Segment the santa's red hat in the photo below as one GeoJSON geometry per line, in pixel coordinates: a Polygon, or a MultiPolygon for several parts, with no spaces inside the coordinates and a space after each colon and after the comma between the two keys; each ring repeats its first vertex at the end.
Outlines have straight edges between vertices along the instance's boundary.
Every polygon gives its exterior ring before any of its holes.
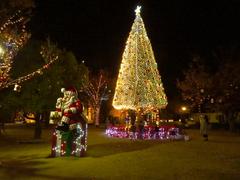
{"type": "Polygon", "coordinates": [[[78,93],[76,88],[72,86],[69,87],[60,89],[62,90],[61,91],[62,93],[66,92],[70,92],[76,96],[77,98],[78,93]]]}

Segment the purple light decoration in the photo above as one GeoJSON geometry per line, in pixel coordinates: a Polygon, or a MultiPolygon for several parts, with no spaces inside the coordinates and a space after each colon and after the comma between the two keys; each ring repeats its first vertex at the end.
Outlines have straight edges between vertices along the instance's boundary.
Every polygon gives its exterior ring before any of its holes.
{"type": "Polygon", "coordinates": [[[150,140],[151,139],[168,140],[168,139],[173,140],[177,140],[184,139],[184,135],[181,134],[179,128],[178,128],[174,126],[158,126],[158,130],[156,130],[154,126],[150,126],[150,125],[144,127],[143,131],[141,132],[138,130],[135,131],[137,132],[130,131],[127,127],[123,125],[122,126],[118,125],[120,126],[110,126],[107,128],[105,132],[107,136],[111,137],[122,138],[128,138],[133,140],[136,139],[144,139],[144,140],[148,139],[150,140]]]}

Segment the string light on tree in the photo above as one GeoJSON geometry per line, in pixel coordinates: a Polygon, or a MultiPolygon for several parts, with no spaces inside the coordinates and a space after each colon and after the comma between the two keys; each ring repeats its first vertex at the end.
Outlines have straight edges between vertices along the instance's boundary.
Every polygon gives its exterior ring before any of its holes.
{"type": "Polygon", "coordinates": [[[18,52],[26,43],[30,37],[30,33],[26,31],[26,24],[29,20],[28,16],[23,16],[23,13],[21,11],[17,11],[13,16],[9,17],[5,23],[0,27],[0,90],[6,88],[10,86],[18,85],[25,81],[30,79],[37,75],[43,74],[44,70],[49,68],[51,64],[55,62],[58,58],[59,52],[55,45],[50,44],[50,41],[47,41],[47,44],[42,46],[40,53],[44,59],[46,63],[45,65],[35,71],[31,73],[13,80],[10,76],[10,71],[12,67],[14,57],[16,56],[18,52]]]}
{"type": "Polygon", "coordinates": [[[0,56],[1,58],[4,54],[4,51],[2,47],[0,45],[0,56]]]}
{"type": "Polygon", "coordinates": [[[21,86],[17,84],[15,84],[14,89],[14,91],[19,92],[20,92],[21,86]]]}
{"type": "Polygon", "coordinates": [[[0,73],[1,71],[0,78],[0,88],[10,81],[10,78],[9,73],[12,67],[13,59],[18,52],[20,48],[24,47],[23,46],[27,41],[30,37],[30,33],[26,32],[25,27],[26,22],[27,24],[28,18],[21,15],[21,11],[17,11],[13,16],[9,17],[6,21],[0,28],[0,57],[0,73]]]}
{"type": "Polygon", "coordinates": [[[151,45],[150,41],[145,30],[145,26],[140,14],[141,10],[141,6],[137,6],[135,12],[136,16],[126,43],[125,49],[123,54],[116,86],[113,102],[113,107],[117,109],[128,109],[137,110],[142,109],[145,111],[151,111],[156,109],[165,108],[167,104],[167,98],[165,94],[162,82],[158,70],[157,65],[151,45]]]}

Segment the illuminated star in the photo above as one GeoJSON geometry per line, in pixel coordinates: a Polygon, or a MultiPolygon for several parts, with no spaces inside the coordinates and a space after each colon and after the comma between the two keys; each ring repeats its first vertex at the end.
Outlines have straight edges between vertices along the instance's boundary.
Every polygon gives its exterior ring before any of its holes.
{"type": "Polygon", "coordinates": [[[136,10],[135,11],[136,15],[140,15],[141,7],[142,6],[137,6],[136,10]]]}

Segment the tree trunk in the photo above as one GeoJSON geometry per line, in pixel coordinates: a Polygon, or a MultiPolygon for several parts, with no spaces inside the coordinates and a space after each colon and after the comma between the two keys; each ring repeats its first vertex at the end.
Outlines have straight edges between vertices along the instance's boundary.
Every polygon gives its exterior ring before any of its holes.
{"type": "Polygon", "coordinates": [[[233,119],[232,118],[229,122],[229,130],[230,132],[234,132],[235,130],[235,124],[233,119]]]}
{"type": "Polygon", "coordinates": [[[98,105],[95,109],[95,126],[98,127],[100,123],[99,121],[100,113],[100,108],[98,105]]]}
{"type": "Polygon", "coordinates": [[[229,126],[229,130],[230,132],[234,132],[236,130],[235,123],[235,113],[233,112],[228,112],[226,115],[227,121],[229,126]]]}
{"type": "Polygon", "coordinates": [[[1,119],[0,122],[0,137],[3,131],[4,133],[5,129],[5,124],[3,123],[5,123],[3,119],[1,119]]]}
{"type": "Polygon", "coordinates": [[[34,135],[34,139],[41,139],[42,129],[41,125],[41,121],[42,115],[40,113],[36,113],[35,122],[35,128],[34,135]]]}
{"type": "Polygon", "coordinates": [[[48,127],[49,125],[49,118],[50,114],[49,111],[44,111],[43,114],[44,123],[45,127],[48,127]]]}

